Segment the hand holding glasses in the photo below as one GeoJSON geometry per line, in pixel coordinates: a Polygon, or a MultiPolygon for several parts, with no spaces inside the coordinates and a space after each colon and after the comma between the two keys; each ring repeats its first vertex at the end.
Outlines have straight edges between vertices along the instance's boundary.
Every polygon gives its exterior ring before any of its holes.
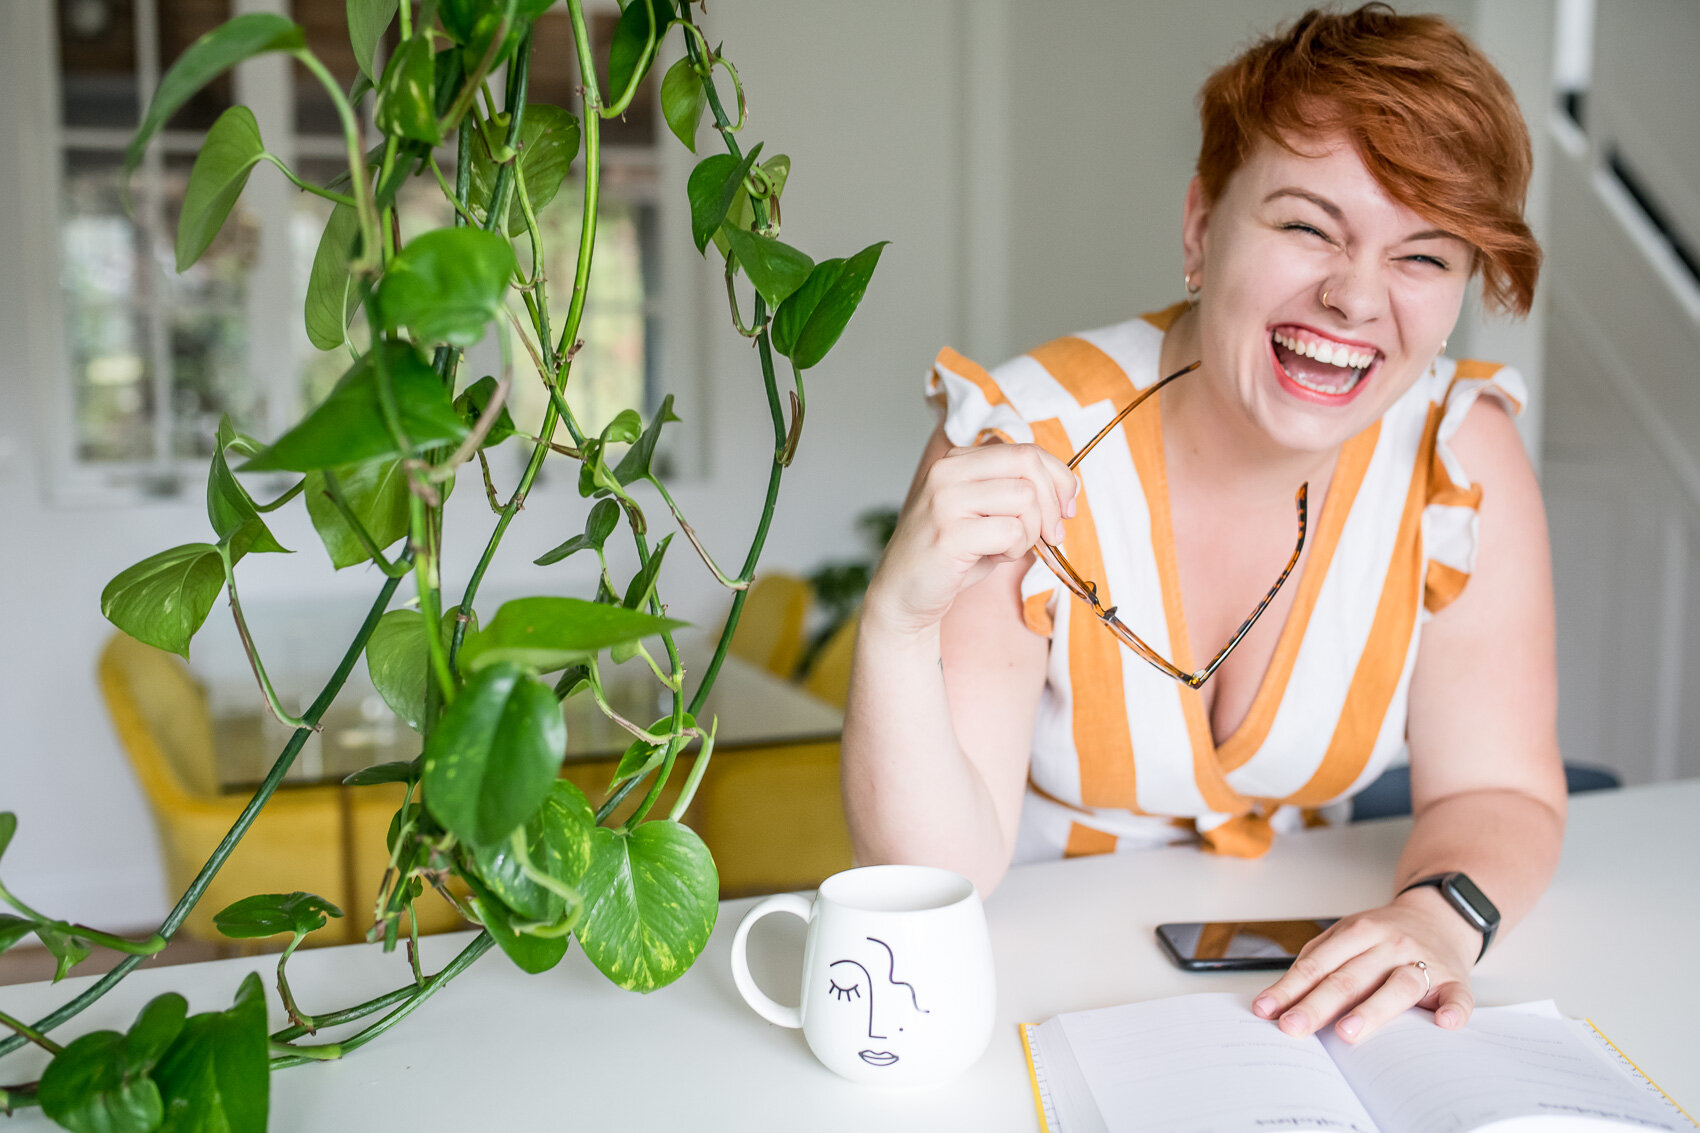
{"type": "MultiPolygon", "coordinates": [[[[1297,541],[1290,560],[1268,592],[1226,644],[1204,668],[1190,674],[1161,656],[1130,630],[1116,615],[1116,608],[1102,606],[1097,583],[1082,577],[1056,545],[1041,537],[1034,549],[1037,554],[1075,596],[1090,606],[1095,616],[1129,649],[1166,675],[1195,689],[1202,686],[1246,635],[1271,602],[1297,564],[1305,543],[1308,514],[1307,505],[1308,487],[1308,483],[1300,486],[1295,497],[1298,525],[1297,541]]],[[[1170,382],[1197,369],[1201,363],[1194,362],[1144,389],[1066,463],[1073,472],[1091,450],[1136,408],[1170,382]]]]}

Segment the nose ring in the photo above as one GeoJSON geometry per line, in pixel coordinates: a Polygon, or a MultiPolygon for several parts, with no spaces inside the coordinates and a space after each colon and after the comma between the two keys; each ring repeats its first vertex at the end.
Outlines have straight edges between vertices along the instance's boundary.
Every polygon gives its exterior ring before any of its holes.
{"type": "Polygon", "coordinates": [[[1324,307],[1329,307],[1329,289],[1323,289],[1321,296],[1321,302],[1324,307]]]}

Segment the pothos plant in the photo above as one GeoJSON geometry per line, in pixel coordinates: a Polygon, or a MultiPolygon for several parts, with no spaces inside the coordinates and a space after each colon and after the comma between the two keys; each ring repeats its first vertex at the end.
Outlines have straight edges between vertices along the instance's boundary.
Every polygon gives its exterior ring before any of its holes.
{"type": "MultiPolygon", "coordinates": [[[[104,615],[130,636],[182,656],[223,592],[266,705],[294,731],[240,817],[154,934],[136,941],[40,914],[1,885],[0,950],[33,933],[57,956],[59,978],[99,946],[126,954],[110,973],[35,1023],[0,1014],[0,1058],[30,1042],[52,1055],[38,1081],[0,1087],[0,1109],[38,1105],[64,1128],[107,1133],[265,1128],[270,1070],[345,1056],[391,1027],[494,946],[527,973],[554,967],[575,937],[591,962],[620,987],[647,992],[680,977],[704,947],[716,919],[717,877],[706,846],[680,821],[709,762],[715,727],[697,722],[728,647],[803,423],[805,372],[827,356],[862,298],[884,245],[819,262],[777,238],[789,160],[740,141],[747,110],[737,71],[678,0],[626,0],[605,61],[609,89],[601,90],[581,0],[563,0],[576,38],[583,115],[526,99],[533,24],[554,0],[347,0],[349,35],[363,73],[345,92],[306,45],[303,29],[277,14],[241,14],[193,44],[162,78],[126,158],[133,171],[153,136],[196,91],[239,62],[268,52],[292,55],[325,87],[341,119],[349,168],[331,184],[309,184],[266,149],[252,113],[234,106],[212,125],[188,182],[174,249],[180,271],[207,251],[259,163],[270,162],[300,188],[334,202],[304,297],[307,332],[317,348],[346,353],[349,365],[325,400],[269,445],[221,424],[206,486],[211,539],[163,551],[119,573],[101,595],[104,615]],[[590,282],[598,219],[599,123],[630,107],[665,38],[677,31],[684,51],[659,84],[666,123],[694,153],[705,113],[725,150],[698,160],[685,185],[696,249],[721,255],[734,328],[753,342],[773,429],[772,463],[759,521],[740,569],[729,574],[715,563],[655,473],[655,447],[674,414],[669,396],[647,420],[629,408],[593,434],[575,416],[570,378],[590,282]],[[418,759],[361,770],[351,784],[405,783],[406,797],[390,826],[388,867],[376,887],[372,940],[391,950],[406,930],[411,971],[401,987],[312,1019],[299,1012],[284,971],[297,944],[341,910],[311,893],[253,895],[220,912],[217,922],[232,937],[291,936],[277,970],[277,992],[292,1024],[268,1034],[264,985],[251,974],[228,1009],[190,1016],[181,995],[154,998],[126,1031],[96,1031],[62,1043],[54,1034],[170,939],[274,791],[363,654],[380,695],[421,736],[418,759]],[[238,570],[247,555],[283,552],[265,517],[299,499],[337,568],[371,562],[385,579],[341,661],[305,713],[292,717],[275,693],[238,599],[238,570]],[[480,624],[478,586],[548,458],[577,461],[580,495],[594,500],[585,528],[536,561],[546,566],[588,549],[602,563],[594,595],[510,600],[480,624]],[[710,571],[734,593],[730,616],[705,671],[685,672],[657,586],[668,537],[654,543],[633,487],[649,483],[710,571]],[[566,740],[560,701],[585,694],[633,737],[604,798],[592,800],[559,775],[566,740]],[[445,497],[475,459],[496,517],[459,601],[444,595],[445,497]],[[548,295],[538,213],[556,197],[576,161],[582,186],[581,238],[564,317],[548,295]],[[421,972],[410,911],[428,886],[457,902],[482,931],[440,972],[421,972]],[[642,657],[672,701],[669,715],[647,726],[620,718],[603,697],[599,665],[642,657]],[[411,233],[401,229],[396,193],[409,177],[431,178],[454,206],[453,226],[411,233]],[[521,433],[506,406],[517,349],[529,353],[549,396],[537,435],[521,433]],[[483,453],[503,442],[530,446],[523,470],[503,503],[483,453]],[[683,748],[700,739],[702,748],[667,818],[651,816],[683,748]],[[467,380],[463,352],[495,329],[502,372],[467,380]],[[622,525],[637,551],[634,576],[614,578],[603,551],[622,525]],[[275,498],[257,503],[237,472],[289,473],[295,483],[275,498]],[[399,36],[380,71],[373,58],[393,23],[399,36]],[[310,1041],[319,1029],[358,1024],[338,1041],[310,1041]],[[359,350],[348,327],[364,317],[370,346],[359,350]],[[749,322],[739,313],[739,275],[751,293],[749,322]],[[722,102],[719,77],[735,92],[735,118],[722,102]],[[454,144],[452,182],[436,153],[454,144]],[[494,97],[491,77],[505,71],[505,96],[494,97]],[[378,137],[364,134],[367,102],[378,137]]],[[[17,827],[0,814],[0,853],[17,827]]]]}

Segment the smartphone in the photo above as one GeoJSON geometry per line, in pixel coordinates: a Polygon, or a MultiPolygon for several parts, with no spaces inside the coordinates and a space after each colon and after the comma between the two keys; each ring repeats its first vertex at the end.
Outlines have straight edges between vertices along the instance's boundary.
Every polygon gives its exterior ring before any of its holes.
{"type": "Polygon", "coordinates": [[[1157,939],[1165,952],[1178,967],[1191,971],[1264,970],[1288,968],[1305,944],[1336,922],[1339,918],[1314,918],[1267,921],[1167,923],[1156,926],[1157,939]]]}

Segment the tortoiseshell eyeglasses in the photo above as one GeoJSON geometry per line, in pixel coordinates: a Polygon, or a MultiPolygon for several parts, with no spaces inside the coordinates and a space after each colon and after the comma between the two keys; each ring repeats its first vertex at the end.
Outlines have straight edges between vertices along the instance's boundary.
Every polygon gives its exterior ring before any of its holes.
{"type": "MultiPolygon", "coordinates": [[[[1298,525],[1297,541],[1290,560],[1268,592],[1227,643],[1206,666],[1196,672],[1188,673],[1161,656],[1130,630],[1117,616],[1116,608],[1102,606],[1098,585],[1079,574],[1057,546],[1041,538],[1035,548],[1036,553],[1076,597],[1088,604],[1095,615],[1124,645],[1166,675],[1196,690],[1203,685],[1247,634],[1294,570],[1302,552],[1306,538],[1308,483],[1300,486],[1295,497],[1298,525]]],[[[1136,408],[1170,382],[1197,369],[1200,363],[1195,361],[1142,391],[1068,461],[1067,466],[1072,472],[1096,445],[1136,408]]]]}

